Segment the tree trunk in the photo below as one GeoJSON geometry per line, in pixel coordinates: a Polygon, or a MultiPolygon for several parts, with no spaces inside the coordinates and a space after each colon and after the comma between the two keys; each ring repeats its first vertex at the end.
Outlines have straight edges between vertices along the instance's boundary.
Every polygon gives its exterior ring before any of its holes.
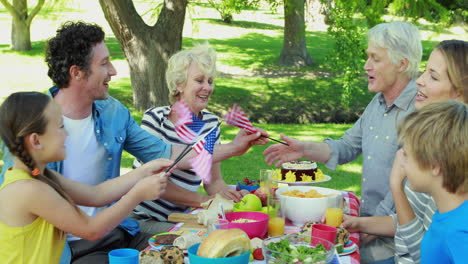
{"type": "Polygon", "coordinates": [[[168,91],[165,78],[165,73],[167,66],[167,62],[171,55],[180,50],[182,45],[182,33],[184,22],[187,3],[187,0],[165,0],[160,14],[158,20],[154,26],[148,26],[142,19],[135,9],[132,0],[99,0],[101,6],[106,18],[121,46],[130,68],[131,83],[133,91],[134,106],[140,110],[145,110],[151,107],[165,105],[169,105],[168,95],[168,91]]]}
{"type": "Polygon", "coordinates": [[[31,50],[30,29],[31,24],[33,19],[41,9],[43,5],[45,0],[38,0],[36,5],[32,11],[28,15],[28,5],[27,0],[13,0],[12,4],[7,0],[0,0],[0,3],[5,7],[12,17],[11,44],[13,50],[20,51],[26,51],[31,50]]]}
{"type": "Polygon", "coordinates": [[[315,63],[307,51],[306,46],[305,28],[304,11],[304,0],[284,0],[284,9],[285,21],[284,32],[283,49],[281,53],[279,62],[281,66],[287,66],[302,67],[311,65],[315,63]]]}
{"type": "Polygon", "coordinates": [[[25,20],[13,18],[12,28],[11,33],[11,42],[12,50],[19,51],[26,51],[31,50],[32,46],[31,47],[30,32],[30,26],[26,24],[25,20]]]}
{"type": "Polygon", "coordinates": [[[12,21],[11,40],[12,49],[18,51],[26,51],[31,50],[30,29],[30,25],[27,23],[28,13],[27,14],[28,9],[27,0],[13,0],[13,6],[16,11],[18,15],[13,17],[12,21]]]}

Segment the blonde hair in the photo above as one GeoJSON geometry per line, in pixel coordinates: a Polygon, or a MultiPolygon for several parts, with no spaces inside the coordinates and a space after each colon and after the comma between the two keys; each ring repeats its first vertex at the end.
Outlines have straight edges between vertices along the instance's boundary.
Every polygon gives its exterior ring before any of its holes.
{"type": "Polygon", "coordinates": [[[404,144],[407,149],[415,159],[421,169],[430,169],[432,165],[436,165],[440,166],[443,177],[443,187],[452,194],[457,192],[464,193],[468,192],[468,107],[466,104],[452,100],[449,101],[439,102],[428,105],[408,115],[398,129],[399,139],[400,144],[404,144]]]}
{"type": "Polygon", "coordinates": [[[395,21],[396,22],[382,23],[375,26],[368,31],[368,42],[373,44],[378,47],[387,49],[388,56],[394,65],[397,65],[402,59],[408,59],[409,64],[405,71],[406,75],[411,78],[416,78],[419,74],[419,67],[422,57],[422,45],[418,28],[411,23],[395,21]]]}
{"type": "Polygon", "coordinates": [[[203,44],[196,44],[193,48],[180,51],[175,54],[169,59],[166,74],[166,81],[169,92],[169,100],[171,104],[176,102],[180,96],[180,92],[177,90],[177,86],[186,82],[187,80],[188,69],[191,64],[194,63],[203,71],[208,78],[215,78],[216,74],[216,52],[207,42],[203,44]]]}
{"type": "Polygon", "coordinates": [[[446,40],[441,42],[437,45],[435,49],[439,50],[442,54],[447,65],[447,71],[449,79],[455,91],[461,93],[465,103],[468,103],[468,42],[460,40],[446,40]]]}

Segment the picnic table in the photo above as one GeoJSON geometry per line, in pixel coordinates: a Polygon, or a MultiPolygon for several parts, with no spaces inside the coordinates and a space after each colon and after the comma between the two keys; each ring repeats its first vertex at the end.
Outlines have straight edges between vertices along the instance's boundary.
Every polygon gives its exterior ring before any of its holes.
{"type": "MultiPolygon", "coordinates": [[[[359,213],[360,202],[358,197],[354,193],[350,192],[343,191],[342,193],[348,209],[346,213],[353,216],[357,216],[359,213]]],[[[352,253],[348,255],[336,257],[332,263],[335,264],[341,263],[342,264],[360,264],[360,256],[359,249],[358,249],[352,253]]],[[[300,231],[300,227],[294,226],[291,222],[287,221],[285,228],[285,233],[296,233],[300,231]]],[[[350,233],[350,240],[352,241],[359,247],[359,238],[359,233],[350,233]]],[[[168,232],[181,230],[180,229],[185,223],[178,223],[174,226],[168,230],[168,232]]],[[[252,264],[263,264],[267,262],[263,261],[255,260],[249,263],[252,264]]],[[[190,213],[196,213],[200,209],[195,209],[190,213]]],[[[187,257],[184,263],[189,263],[187,257]]]]}

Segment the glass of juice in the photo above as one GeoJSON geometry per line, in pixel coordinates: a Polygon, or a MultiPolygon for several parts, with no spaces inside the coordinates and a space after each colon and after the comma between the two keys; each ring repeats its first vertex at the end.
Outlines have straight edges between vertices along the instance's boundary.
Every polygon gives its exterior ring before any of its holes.
{"type": "Polygon", "coordinates": [[[276,183],[272,181],[273,173],[274,175],[274,170],[266,169],[261,169],[260,172],[260,179],[259,177],[260,187],[262,187],[277,188],[276,183]]]}
{"type": "Polygon", "coordinates": [[[325,219],[327,225],[335,227],[339,227],[341,224],[343,220],[343,213],[342,209],[338,208],[327,208],[326,211],[325,215],[326,221],[325,219]]]}
{"type": "Polygon", "coordinates": [[[268,227],[268,235],[271,236],[276,236],[283,235],[284,233],[285,223],[285,219],[280,200],[276,197],[270,196],[267,201],[267,211],[269,216],[268,227]]]}

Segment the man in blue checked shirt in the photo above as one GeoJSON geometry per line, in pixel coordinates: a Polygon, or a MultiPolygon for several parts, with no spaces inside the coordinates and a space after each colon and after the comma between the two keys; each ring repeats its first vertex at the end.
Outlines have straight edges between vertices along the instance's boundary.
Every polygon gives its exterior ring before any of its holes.
{"type": "MultiPolygon", "coordinates": [[[[264,152],[266,162],[271,165],[275,162],[279,164],[300,158],[306,158],[323,163],[330,169],[334,170],[337,166],[355,160],[359,155],[363,155],[361,203],[360,216],[386,216],[394,212],[394,202],[384,198],[390,193],[389,178],[395,155],[398,149],[397,138],[397,127],[404,117],[413,111],[417,87],[415,80],[419,74],[419,66],[422,55],[422,46],[418,30],[413,24],[402,22],[392,22],[377,25],[368,31],[368,47],[366,51],[368,57],[364,67],[368,76],[368,90],[376,94],[359,119],[341,138],[336,140],[328,138],[323,142],[305,142],[293,139],[282,135],[282,139],[287,142],[289,146],[278,144],[268,147],[264,152]]],[[[394,247],[393,238],[387,237],[372,237],[362,234],[361,239],[361,259],[362,263],[386,264],[393,263],[394,247]]]]}

